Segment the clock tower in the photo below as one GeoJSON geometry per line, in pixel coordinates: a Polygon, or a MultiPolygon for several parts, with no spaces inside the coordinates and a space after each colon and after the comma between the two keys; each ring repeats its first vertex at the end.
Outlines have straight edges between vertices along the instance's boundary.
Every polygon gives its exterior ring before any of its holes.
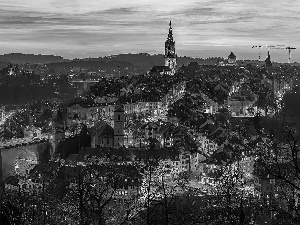
{"type": "Polygon", "coordinates": [[[169,32],[168,37],[165,43],[165,56],[164,54],[165,62],[165,66],[167,66],[170,68],[171,72],[171,73],[173,76],[176,70],[177,62],[177,56],[175,52],[175,42],[173,39],[172,29],[171,25],[171,21],[170,20],[169,27],[169,32]]]}

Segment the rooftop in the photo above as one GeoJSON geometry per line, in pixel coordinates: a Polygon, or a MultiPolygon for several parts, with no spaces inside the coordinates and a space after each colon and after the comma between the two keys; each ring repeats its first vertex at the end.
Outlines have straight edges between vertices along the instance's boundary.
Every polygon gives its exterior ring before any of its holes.
{"type": "Polygon", "coordinates": [[[232,51],[228,57],[228,59],[236,59],[236,57],[232,51]]]}

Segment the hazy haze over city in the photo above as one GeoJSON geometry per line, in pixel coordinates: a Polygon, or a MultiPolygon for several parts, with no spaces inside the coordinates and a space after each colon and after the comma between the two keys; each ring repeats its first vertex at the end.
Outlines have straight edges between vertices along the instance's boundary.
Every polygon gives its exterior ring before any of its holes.
{"type": "MultiPolygon", "coordinates": [[[[67,58],[95,57],[123,53],[130,53],[147,52],[153,54],[164,54],[164,42],[167,36],[169,20],[172,20],[173,30],[177,54],[181,56],[206,57],[220,56],[227,57],[232,50],[239,59],[258,59],[258,49],[251,49],[252,45],[283,45],[298,48],[292,52],[292,62],[300,60],[300,45],[299,41],[300,25],[300,1],[292,0],[283,1],[279,0],[268,1],[250,0],[246,1],[230,0],[184,0],[175,0],[169,1],[153,0],[149,1],[141,0],[117,0],[113,1],[101,0],[66,0],[62,1],[54,0],[0,0],[0,54],[15,52],[60,55],[67,58]]],[[[271,55],[272,61],[287,62],[288,56],[288,50],[272,50],[271,55]]],[[[262,49],[262,60],[266,55],[266,49],[262,49]]]]}

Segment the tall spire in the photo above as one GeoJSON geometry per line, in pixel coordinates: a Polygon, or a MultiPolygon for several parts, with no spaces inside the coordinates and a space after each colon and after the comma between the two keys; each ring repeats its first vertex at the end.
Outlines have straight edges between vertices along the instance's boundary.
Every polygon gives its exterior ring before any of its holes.
{"type": "Polygon", "coordinates": [[[266,66],[272,66],[272,63],[270,57],[270,53],[268,50],[268,54],[266,60],[265,59],[266,66]]]}
{"type": "Polygon", "coordinates": [[[115,111],[124,111],[122,104],[121,105],[120,94],[121,90],[119,89],[121,89],[120,74],[120,65],[118,65],[118,71],[119,69],[118,74],[118,94],[117,99],[118,97],[116,107],[115,106],[115,111]]]}
{"type": "Polygon", "coordinates": [[[168,40],[173,41],[172,29],[171,25],[171,21],[170,19],[169,25],[169,29],[168,40]]]}
{"type": "Polygon", "coordinates": [[[167,66],[170,68],[171,72],[171,74],[174,74],[176,69],[177,62],[176,61],[177,56],[175,52],[175,42],[173,39],[172,26],[171,21],[170,19],[169,26],[169,31],[167,40],[165,42],[165,56],[164,54],[165,62],[165,66],[167,66]]]}
{"type": "Polygon", "coordinates": [[[121,105],[120,100],[120,65],[118,65],[118,96],[117,105],[120,106],[121,105]]]}

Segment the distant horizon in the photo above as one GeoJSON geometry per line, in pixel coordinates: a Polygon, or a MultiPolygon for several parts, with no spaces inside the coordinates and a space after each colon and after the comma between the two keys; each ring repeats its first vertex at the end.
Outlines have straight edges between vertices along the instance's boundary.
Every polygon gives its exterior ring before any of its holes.
{"type": "MultiPolygon", "coordinates": [[[[199,58],[205,58],[218,56],[227,57],[232,50],[239,59],[258,59],[258,49],[251,49],[255,45],[284,45],[288,47],[297,47],[292,52],[291,62],[300,62],[300,44],[299,40],[300,24],[296,21],[300,21],[300,1],[292,0],[285,1],[275,0],[268,2],[257,0],[242,1],[236,0],[174,0],[170,1],[152,0],[147,1],[125,0],[66,0],[62,1],[54,0],[1,0],[0,5],[0,54],[12,52],[23,52],[37,54],[41,53],[45,54],[60,55],[67,59],[94,57],[100,57],[125,53],[149,52],[151,54],[164,54],[164,43],[167,37],[169,21],[172,20],[173,33],[176,44],[176,54],[199,58]]],[[[288,61],[288,50],[272,50],[270,60],[283,63],[288,61]]],[[[261,61],[265,59],[267,49],[262,49],[261,61]]]]}
{"type": "MultiPolygon", "coordinates": [[[[0,54],[0,56],[18,54],[25,55],[44,56],[62,57],[63,60],[88,59],[94,59],[108,57],[113,56],[124,55],[137,54],[135,55],[144,54],[149,54],[150,56],[161,55],[163,56],[165,54],[161,53],[157,53],[139,52],[133,52],[114,54],[110,55],[98,56],[87,56],[83,58],[76,57],[74,58],[67,58],[62,55],[49,54],[43,53],[31,53],[15,52],[12,52],[8,53],[0,54]]],[[[228,56],[218,56],[201,57],[197,57],[186,55],[179,55],[177,54],[178,57],[187,57],[197,59],[201,59],[205,60],[211,58],[222,58],[227,59],[228,56]]],[[[243,59],[239,59],[237,56],[237,61],[258,61],[258,57],[257,59],[251,59],[247,58],[243,59]]],[[[260,62],[264,61],[265,59],[263,54],[262,53],[260,62]]],[[[288,63],[286,62],[280,62],[273,60],[272,61],[272,57],[271,57],[271,61],[277,63],[288,63]]],[[[291,61],[291,63],[300,63],[300,62],[297,62],[291,61]]]]}

